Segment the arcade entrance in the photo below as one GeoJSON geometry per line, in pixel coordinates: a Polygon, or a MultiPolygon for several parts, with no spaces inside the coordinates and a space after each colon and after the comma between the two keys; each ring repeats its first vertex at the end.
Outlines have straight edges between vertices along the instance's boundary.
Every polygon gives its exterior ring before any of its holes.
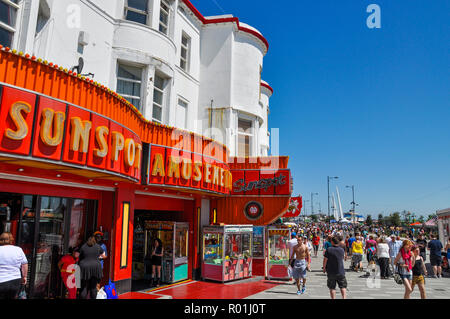
{"type": "Polygon", "coordinates": [[[30,298],[62,298],[64,293],[63,283],[61,281],[61,276],[57,265],[62,256],[67,253],[70,247],[77,247],[86,241],[87,237],[93,233],[96,227],[97,201],[91,200],[8,193],[0,193],[0,230],[13,233],[15,244],[22,248],[29,262],[27,281],[27,293],[30,298]]]}
{"type": "Polygon", "coordinates": [[[162,242],[163,252],[161,271],[161,286],[162,286],[188,279],[188,260],[189,224],[175,221],[180,213],[163,213],[168,220],[161,220],[163,216],[159,212],[135,211],[135,228],[133,246],[132,290],[136,291],[153,288],[151,285],[151,279],[153,275],[152,268],[152,253],[156,237],[162,242]]]}

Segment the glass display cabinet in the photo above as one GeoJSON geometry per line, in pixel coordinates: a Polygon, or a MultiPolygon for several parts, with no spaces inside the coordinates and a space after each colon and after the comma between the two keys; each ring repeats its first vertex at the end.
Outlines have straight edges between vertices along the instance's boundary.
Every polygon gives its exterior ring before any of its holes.
{"type": "Polygon", "coordinates": [[[254,276],[265,276],[266,252],[266,230],[265,226],[253,226],[253,246],[252,253],[253,263],[253,267],[252,271],[254,276]]]}
{"type": "Polygon", "coordinates": [[[268,259],[267,266],[267,279],[290,279],[288,274],[289,258],[289,251],[288,242],[290,239],[291,232],[290,228],[281,226],[269,226],[267,228],[268,250],[267,255],[268,259]]]}
{"type": "Polygon", "coordinates": [[[161,280],[165,283],[172,283],[187,279],[188,279],[188,240],[189,224],[185,223],[162,221],[149,221],[145,221],[144,232],[145,249],[144,254],[148,260],[152,250],[152,245],[155,238],[159,238],[161,240],[164,251],[162,261],[161,280]]]}
{"type": "Polygon", "coordinates": [[[217,281],[223,282],[252,277],[253,226],[245,225],[225,225],[223,226],[208,226],[203,228],[203,239],[202,278],[217,281]]]}

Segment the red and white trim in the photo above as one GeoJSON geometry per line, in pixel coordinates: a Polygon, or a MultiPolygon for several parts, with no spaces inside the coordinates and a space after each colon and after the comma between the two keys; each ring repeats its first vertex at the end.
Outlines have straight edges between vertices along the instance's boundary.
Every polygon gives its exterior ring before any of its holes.
{"type": "Polygon", "coordinates": [[[273,89],[267,82],[263,81],[261,81],[261,87],[263,87],[267,89],[271,92],[272,95],[274,91],[273,89]]]}
{"type": "Polygon", "coordinates": [[[269,44],[266,38],[260,33],[254,30],[244,26],[240,25],[239,19],[236,17],[217,18],[213,19],[208,19],[203,16],[194,6],[189,0],[182,0],[182,1],[200,21],[204,24],[208,24],[231,23],[235,23],[239,31],[241,31],[249,34],[256,38],[264,44],[265,50],[264,54],[266,54],[269,48],[269,44]]]}

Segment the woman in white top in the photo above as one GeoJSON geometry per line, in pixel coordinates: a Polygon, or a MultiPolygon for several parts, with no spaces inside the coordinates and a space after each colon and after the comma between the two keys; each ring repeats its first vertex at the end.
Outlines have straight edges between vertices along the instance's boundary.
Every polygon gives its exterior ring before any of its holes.
{"type": "Polygon", "coordinates": [[[21,284],[26,285],[26,278],[28,271],[28,262],[24,253],[20,247],[14,246],[11,243],[12,234],[8,233],[4,233],[0,235],[0,299],[15,299],[20,289],[21,284]]]}
{"type": "Polygon", "coordinates": [[[312,245],[308,239],[307,235],[306,237],[305,235],[303,238],[304,243],[307,247],[310,253],[310,255],[313,249],[312,245]]]}
{"type": "Polygon", "coordinates": [[[384,237],[381,237],[378,242],[376,253],[376,254],[380,268],[381,275],[381,279],[388,279],[389,275],[388,271],[389,263],[389,247],[384,237]]]}

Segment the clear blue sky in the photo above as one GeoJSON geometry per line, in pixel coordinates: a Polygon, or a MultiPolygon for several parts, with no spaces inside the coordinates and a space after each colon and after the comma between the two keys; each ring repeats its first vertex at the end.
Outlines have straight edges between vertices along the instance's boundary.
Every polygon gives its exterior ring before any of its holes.
{"type": "MultiPolygon", "coordinates": [[[[376,218],[379,213],[389,214],[394,211],[409,210],[414,213],[427,215],[450,205],[450,1],[444,0],[369,0],[303,0],[283,2],[264,0],[191,0],[203,15],[231,14],[260,30],[270,43],[270,49],[264,60],[263,78],[276,90],[271,100],[270,128],[280,128],[280,154],[290,156],[290,167],[294,176],[294,195],[300,194],[307,200],[312,192],[319,192],[314,198],[316,211],[320,200],[323,213],[327,211],[327,175],[340,177],[331,183],[331,192],[338,186],[340,190],[343,208],[346,212],[350,208],[351,192],[345,185],[355,185],[355,198],[359,206],[357,210],[364,215],[371,214],[376,218]],[[381,9],[381,29],[369,29],[366,24],[368,4],[377,3],[381,9]]],[[[307,202],[309,214],[311,209],[307,202]]]]}

